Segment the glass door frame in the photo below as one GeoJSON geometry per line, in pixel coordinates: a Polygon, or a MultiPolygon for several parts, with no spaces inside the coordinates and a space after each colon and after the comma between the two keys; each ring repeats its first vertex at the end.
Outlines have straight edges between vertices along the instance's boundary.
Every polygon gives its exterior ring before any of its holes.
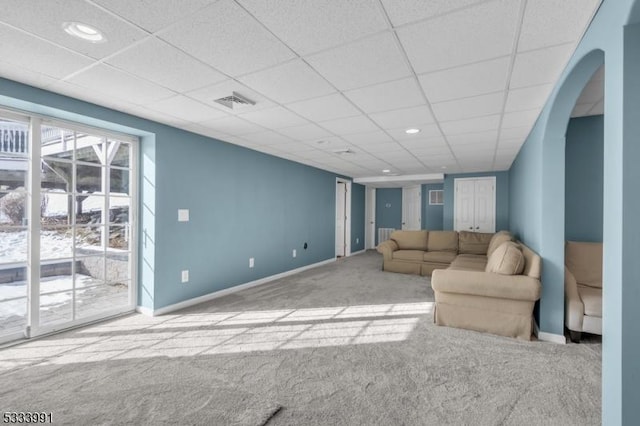
{"type": "MultiPolygon", "coordinates": [[[[139,232],[138,228],[139,178],[138,170],[139,164],[139,138],[131,135],[106,130],[63,120],[22,111],[17,111],[2,107],[0,113],[3,118],[25,122],[29,124],[27,187],[27,204],[26,209],[28,242],[27,247],[27,295],[26,326],[24,331],[0,336],[0,343],[18,339],[23,337],[31,338],[135,311],[137,303],[138,263],[138,247],[139,232]],[[129,184],[130,200],[129,213],[130,235],[129,254],[129,270],[128,303],[110,310],[105,310],[96,315],[53,324],[41,325],[40,316],[40,248],[41,214],[40,206],[41,194],[41,130],[43,125],[54,126],[128,143],[131,145],[129,164],[130,179],[129,184]]],[[[109,222],[102,225],[108,228],[109,222]]],[[[75,305],[71,308],[75,311],[75,305]]]]}

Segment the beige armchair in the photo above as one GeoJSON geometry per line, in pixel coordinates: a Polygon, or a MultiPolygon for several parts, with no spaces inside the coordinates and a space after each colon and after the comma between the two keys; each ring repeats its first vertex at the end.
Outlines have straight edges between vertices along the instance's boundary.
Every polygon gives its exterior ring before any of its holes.
{"type": "Polygon", "coordinates": [[[602,243],[595,243],[567,241],[565,249],[565,325],[569,329],[571,340],[575,342],[580,342],[582,332],[602,335],[602,243]]]}

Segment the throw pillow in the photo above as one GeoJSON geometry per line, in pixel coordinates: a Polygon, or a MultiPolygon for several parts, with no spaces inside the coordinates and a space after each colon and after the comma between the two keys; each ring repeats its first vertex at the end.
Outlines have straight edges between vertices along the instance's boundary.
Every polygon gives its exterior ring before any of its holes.
{"type": "Polygon", "coordinates": [[[490,257],[492,254],[502,243],[513,240],[512,234],[508,231],[503,230],[498,232],[494,234],[489,243],[486,255],[490,257]]]}
{"type": "Polygon", "coordinates": [[[485,271],[505,275],[516,275],[521,274],[524,269],[525,259],[523,254],[519,245],[510,241],[502,243],[489,257],[485,271]]]}

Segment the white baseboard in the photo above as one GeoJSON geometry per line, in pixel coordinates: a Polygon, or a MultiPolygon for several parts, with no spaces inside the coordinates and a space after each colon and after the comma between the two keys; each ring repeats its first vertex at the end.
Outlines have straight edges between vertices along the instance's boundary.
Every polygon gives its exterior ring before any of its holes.
{"type": "Polygon", "coordinates": [[[335,257],[327,260],[308,265],[281,273],[238,285],[201,296],[190,299],[153,310],[149,308],[140,306],[136,308],[137,311],[148,316],[157,316],[162,315],[225,296],[239,291],[244,290],[282,278],[290,276],[304,271],[335,262],[335,257]]]}
{"type": "Polygon", "coordinates": [[[364,249],[359,251],[353,252],[348,256],[352,256],[362,254],[366,252],[366,249],[364,249]]]}
{"type": "Polygon", "coordinates": [[[543,341],[560,344],[566,344],[566,336],[552,333],[550,333],[540,331],[538,326],[537,321],[534,320],[534,334],[537,336],[538,340],[543,341]]]}

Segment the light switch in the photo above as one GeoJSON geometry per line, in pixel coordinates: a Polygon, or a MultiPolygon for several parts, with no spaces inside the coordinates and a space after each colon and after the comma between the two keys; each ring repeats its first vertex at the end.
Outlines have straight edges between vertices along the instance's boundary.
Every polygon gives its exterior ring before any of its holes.
{"type": "Polygon", "coordinates": [[[189,280],[189,270],[182,270],[181,275],[182,284],[183,283],[187,283],[189,280]]]}
{"type": "Polygon", "coordinates": [[[254,266],[254,258],[250,258],[249,261],[249,268],[253,268],[254,266]]]}
{"type": "Polygon", "coordinates": [[[178,209],[178,221],[181,222],[188,222],[189,220],[189,210],[187,209],[178,209]]]}

